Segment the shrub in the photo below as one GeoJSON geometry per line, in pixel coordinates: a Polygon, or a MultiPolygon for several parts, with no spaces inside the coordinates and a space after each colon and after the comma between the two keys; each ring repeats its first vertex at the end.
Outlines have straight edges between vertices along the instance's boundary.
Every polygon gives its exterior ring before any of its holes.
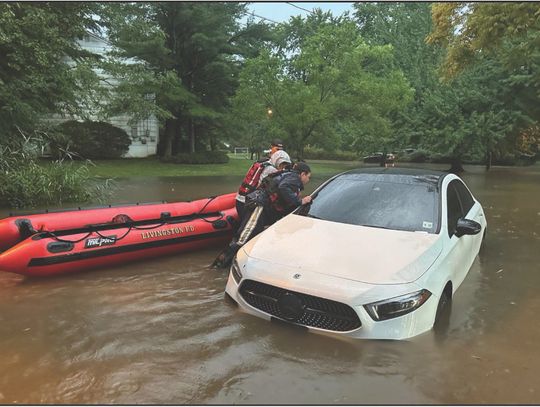
{"type": "Polygon", "coordinates": [[[312,159],[346,161],[353,161],[358,159],[358,154],[352,152],[338,151],[333,152],[315,148],[304,148],[304,159],[312,159]]]}
{"type": "Polygon", "coordinates": [[[418,150],[414,151],[409,154],[403,154],[405,155],[399,157],[400,161],[405,162],[422,163],[426,162],[429,158],[429,154],[427,151],[421,150],[418,150]]]}
{"type": "Polygon", "coordinates": [[[205,152],[187,153],[181,153],[176,155],[169,158],[161,158],[162,163],[163,162],[179,164],[224,164],[228,162],[229,158],[226,152],[220,151],[203,151],[205,152]]]}
{"type": "Polygon", "coordinates": [[[32,161],[17,166],[11,171],[3,171],[0,175],[0,200],[12,207],[18,208],[25,207],[35,207],[41,205],[60,205],[66,202],[85,202],[95,198],[99,193],[100,187],[95,183],[90,175],[87,166],[83,165],[58,161],[42,164],[32,161]]]}
{"type": "Polygon", "coordinates": [[[76,153],[83,158],[92,159],[118,158],[128,151],[131,141],[129,136],[124,130],[109,123],[88,121],[80,122],[71,120],[63,123],[58,126],[58,131],[62,136],[56,146],[52,148],[58,156],[58,151],[63,150],[69,150],[76,153]],[[66,143],[63,145],[58,145],[62,143],[66,143]]]}
{"type": "Polygon", "coordinates": [[[66,202],[84,202],[91,199],[99,200],[105,198],[110,192],[108,181],[100,185],[91,175],[88,169],[89,163],[78,163],[59,160],[51,162],[40,162],[37,157],[40,151],[39,145],[43,145],[43,139],[39,137],[29,138],[24,135],[18,142],[8,146],[0,146],[0,203],[16,208],[27,207],[34,207],[42,205],[60,205],[66,202]]]}
{"type": "Polygon", "coordinates": [[[430,162],[433,163],[437,163],[444,164],[452,162],[450,161],[452,160],[448,157],[440,153],[433,153],[429,159],[430,162]]]}

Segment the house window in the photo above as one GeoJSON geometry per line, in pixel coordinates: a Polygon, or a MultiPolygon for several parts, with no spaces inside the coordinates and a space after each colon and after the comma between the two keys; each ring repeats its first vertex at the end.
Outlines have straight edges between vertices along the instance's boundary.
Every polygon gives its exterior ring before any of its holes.
{"type": "Polygon", "coordinates": [[[131,129],[131,137],[133,140],[137,139],[138,135],[138,127],[136,126],[132,126],[131,129]]]}

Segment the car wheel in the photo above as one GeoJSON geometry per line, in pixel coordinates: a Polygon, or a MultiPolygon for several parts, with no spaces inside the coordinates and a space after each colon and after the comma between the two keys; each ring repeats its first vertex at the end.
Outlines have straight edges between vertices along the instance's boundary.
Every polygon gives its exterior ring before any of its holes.
{"type": "Polygon", "coordinates": [[[443,292],[441,296],[437,307],[434,325],[435,329],[440,332],[444,331],[448,328],[450,320],[451,308],[452,303],[451,290],[450,286],[447,286],[443,292]]]}
{"type": "Polygon", "coordinates": [[[482,241],[480,247],[479,252],[483,252],[485,250],[486,242],[487,228],[485,228],[483,234],[482,241]]]}
{"type": "Polygon", "coordinates": [[[236,307],[238,306],[237,302],[226,292],[224,294],[224,298],[225,302],[231,306],[236,307]]]}

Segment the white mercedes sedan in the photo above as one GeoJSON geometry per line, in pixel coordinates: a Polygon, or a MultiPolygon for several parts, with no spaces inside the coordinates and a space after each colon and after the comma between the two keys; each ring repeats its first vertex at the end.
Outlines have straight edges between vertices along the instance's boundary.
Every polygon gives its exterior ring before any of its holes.
{"type": "Polygon", "coordinates": [[[246,312],[266,319],[283,321],[321,333],[344,335],[355,338],[386,339],[407,339],[430,330],[450,306],[453,295],[465,278],[480,248],[487,224],[482,207],[459,177],[453,174],[435,171],[397,168],[365,168],[339,174],[320,186],[312,195],[312,203],[283,218],[247,243],[238,253],[231,267],[225,293],[246,312]]]}

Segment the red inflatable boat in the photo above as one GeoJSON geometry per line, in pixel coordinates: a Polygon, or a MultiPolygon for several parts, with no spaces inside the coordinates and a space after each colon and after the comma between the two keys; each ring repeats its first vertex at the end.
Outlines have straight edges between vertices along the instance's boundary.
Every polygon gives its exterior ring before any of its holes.
{"type": "Polygon", "coordinates": [[[84,209],[64,210],[29,215],[25,216],[21,215],[13,216],[0,220],[0,251],[6,250],[17,243],[38,232],[49,232],[86,227],[96,224],[119,221],[122,215],[127,215],[132,221],[140,221],[150,219],[158,219],[164,217],[174,217],[188,214],[201,213],[209,213],[235,207],[235,192],[224,195],[188,202],[139,204],[115,206],[111,205],[104,207],[84,209]]]}
{"type": "Polygon", "coordinates": [[[224,244],[232,237],[232,230],[237,219],[235,204],[235,193],[191,202],[136,205],[40,214],[6,218],[0,222],[0,234],[3,248],[10,247],[0,255],[0,270],[32,276],[47,276],[107,266],[147,258],[197,249],[220,243],[224,244]]]}

